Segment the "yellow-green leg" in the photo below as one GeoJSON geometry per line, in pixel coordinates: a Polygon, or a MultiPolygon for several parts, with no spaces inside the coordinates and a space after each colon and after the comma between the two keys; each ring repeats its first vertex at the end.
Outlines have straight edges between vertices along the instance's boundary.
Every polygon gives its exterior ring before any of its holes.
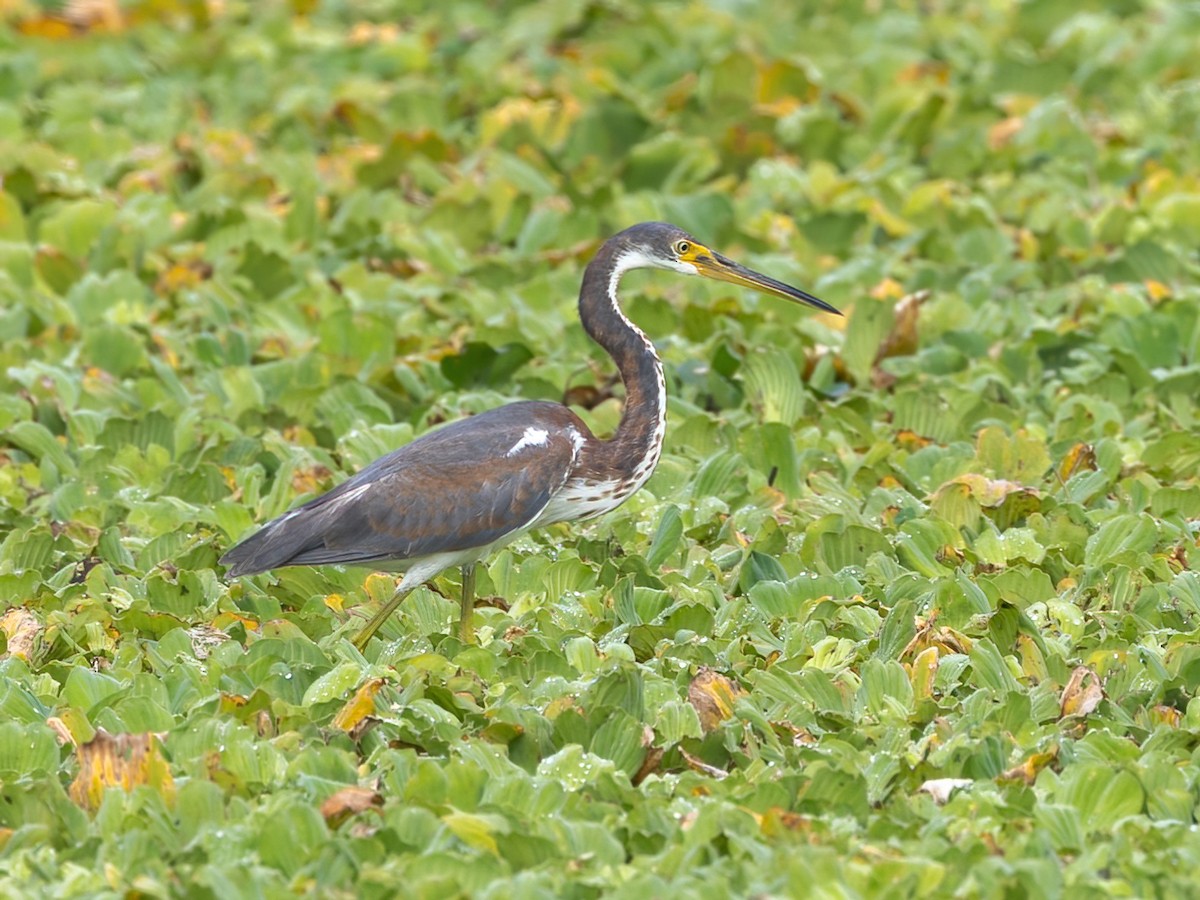
{"type": "Polygon", "coordinates": [[[354,646],[361,652],[365,649],[370,639],[386,620],[401,604],[417,585],[405,587],[403,581],[388,602],[372,617],[366,625],[353,640],[354,646]]]}
{"type": "MultiPolygon", "coordinates": [[[[404,579],[393,595],[368,622],[353,640],[354,646],[361,652],[365,649],[371,638],[388,618],[420,583],[408,582],[404,579]]],[[[459,637],[465,643],[471,643],[473,639],[473,618],[475,583],[475,564],[471,563],[461,566],[462,582],[462,592],[459,625],[459,637]]]]}
{"type": "Polygon", "coordinates": [[[473,620],[475,581],[475,563],[469,563],[461,566],[462,584],[462,590],[460,610],[459,633],[460,640],[464,643],[473,643],[473,620]]]}

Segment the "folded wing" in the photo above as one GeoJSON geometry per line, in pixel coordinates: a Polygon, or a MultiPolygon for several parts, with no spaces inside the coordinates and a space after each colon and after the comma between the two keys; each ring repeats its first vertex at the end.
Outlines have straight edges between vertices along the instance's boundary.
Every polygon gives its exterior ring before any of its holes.
{"type": "Polygon", "coordinates": [[[512,404],[453,424],[425,436],[380,459],[329,492],[273,520],[223,556],[220,562],[230,566],[229,576],[246,575],[290,565],[383,563],[485,547],[528,528],[568,479],[577,454],[579,434],[569,412],[556,404],[532,402],[512,404]]]}

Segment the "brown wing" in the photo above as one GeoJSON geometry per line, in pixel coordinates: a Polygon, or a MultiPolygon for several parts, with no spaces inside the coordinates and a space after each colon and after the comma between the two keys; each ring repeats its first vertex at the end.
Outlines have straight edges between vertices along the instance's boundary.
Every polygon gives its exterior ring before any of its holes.
{"type": "Polygon", "coordinates": [[[369,564],[483,547],[529,526],[565,482],[572,469],[582,425],[568,409],[553,403],[528,402],[512,404],[449,425],[429,434],[380,459],[329,492],[273,520],[220,559],[233,577],[284,566],[308,564],[369,564]]]}

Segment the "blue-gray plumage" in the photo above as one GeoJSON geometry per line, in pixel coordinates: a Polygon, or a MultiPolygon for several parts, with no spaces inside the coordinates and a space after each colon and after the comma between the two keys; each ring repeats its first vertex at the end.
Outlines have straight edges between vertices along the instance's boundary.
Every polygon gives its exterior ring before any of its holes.
{"type": "Polygon", "coordinates": [[[514,531],[530,526],[566,481],[576,451],[569,432],[582,433],[583,426],[566,407],[544,402],[520,402],[501,407],[442,427],[376,461],[325,494],[277,518],[223,557],[233,576],[252,574],[287,565],[353,564],[365,565],[470,549],[491,544],[514,531]],[[532,422],[547,434],[535,444],[524,440],[532,422]]]}
{"type": "Polygon", "coordinates": [[[464,569],[460,633],[469,639],[475,562],[532,527],[598,515],[619,506],[649,478],[660,456],[665,426],[666,394],[661,363],[647,337],[622,314],[617,302],[617,284],[624,271],[651,266],[728,281],[836,313],[834,308],[807,293],[747,269],[708,249],[682,230],[665,223],[641,223],[607,240],[586,268],[578,302],[583,327],[614,359],[626,388],[625,409],[616,432],[610,440],[597,439],[577,415],[563,405],[545,402],[513,403],[439,428],[378,460],[327,493],[275,519],[221,557],[233,577],[291,565],[348,564],[406,571],[392,599],[375,615],[354,641],[361,649],[386,618],[415,587],[454,564],[464,569]]]}

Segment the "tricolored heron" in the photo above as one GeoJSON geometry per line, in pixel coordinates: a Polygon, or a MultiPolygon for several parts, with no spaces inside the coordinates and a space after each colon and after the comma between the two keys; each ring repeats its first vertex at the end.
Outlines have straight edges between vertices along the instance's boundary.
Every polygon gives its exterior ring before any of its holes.
{"type": "Polygon", "coordinates": [[[562,404],[542,401],[516,402],[446,425],[377,460],[330,491],[274,519],[221,557],[233,577],[294,565],[345,564],[404,570],[394,594],[354,640],[360,650],[412,590],[453,565],[462,567],[460,636],[469,641],[474,600],[474,567],[480,559],[534,527],[594,517],[618,507],[647,481],[659,460],[665,431],[666,395],[663,367],[650,340],[621,312],[616,292],[623,273],[638,268],[658,268],[730,282],[837,314],[837,309],[804,291],[748,269],[716,253],[679,228],[659,221],[635,225],[606,240],[586,268],[579,297],[579,315],[585,331],[613,358],[625,386],[625,407],[615,434],[608,440],[597,438],[574,412],[562,404]]]}

